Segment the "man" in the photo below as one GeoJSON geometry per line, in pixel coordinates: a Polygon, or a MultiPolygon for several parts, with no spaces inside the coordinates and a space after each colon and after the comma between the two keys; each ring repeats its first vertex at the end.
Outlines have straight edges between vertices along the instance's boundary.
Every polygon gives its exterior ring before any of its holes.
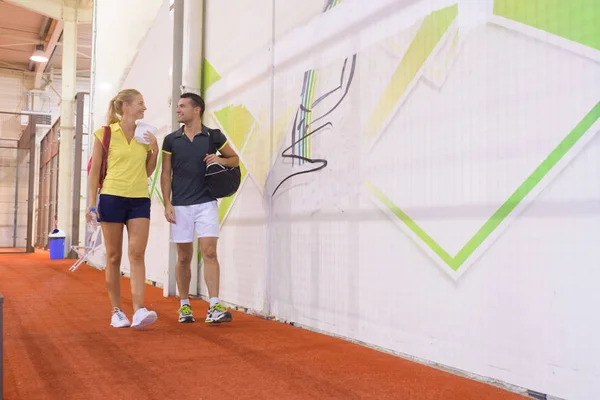
{"type": "Polygon", "coordinates": [[[165,217],[171,224],[172,242],[176,243],[177,249],[176,279],[180,297],[179,322],[186,323],[195,322],[189,300],[189,289],[191,277],[191,264],[193,252],[194,232],[198,239],[198,248],[204,260],[204,278],[209,292],[210,304],[205,323],[231,322],[232,316],[219,302],[219,287],[220,269],[217,257],[217,243],[219,235],[219,225],[217,200],[211,196],[204,183],[206,166],[215,162],[227,167],[236,167],[239,163],[239,158],[220,129],[206,129],[201,120],[206,107],[204,101],[198,94],[185,93],[180,96],[177,106],[178,122],[184,124],[181,128],[165,137],[163,144],[161,187],[165,205],[165,217]],[[223,157],[214,154],[218,150],[223,157]]]}

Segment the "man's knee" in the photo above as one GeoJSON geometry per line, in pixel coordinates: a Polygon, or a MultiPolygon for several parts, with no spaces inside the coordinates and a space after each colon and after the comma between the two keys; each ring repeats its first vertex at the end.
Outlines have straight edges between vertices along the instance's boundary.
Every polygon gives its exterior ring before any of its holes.
{"type": "Polygon", "coordinates": [[[217,255],[216,246],[212,245],[208,245],[206,246],[202,246],[200,250],[203,258],[207,260],[215,260],[217,259],[217,255]]]}
{"type": "Polygon", "coordinates": [[[191,262],[192,258],[192,256],[193,255],[185,253],[187,254],[179,254],[178,257],[178,264],[185,266],[189,266],[191,262]]]}
{"type": "Polygon", "coordinates": [[[177,254],[178,260],[178,264],[185,266],[189,266],[191,263],[192,258],[193,254],[193,246],[189,245],[191,246],[180,246],[180,248],[178,248],[177,254]]]}

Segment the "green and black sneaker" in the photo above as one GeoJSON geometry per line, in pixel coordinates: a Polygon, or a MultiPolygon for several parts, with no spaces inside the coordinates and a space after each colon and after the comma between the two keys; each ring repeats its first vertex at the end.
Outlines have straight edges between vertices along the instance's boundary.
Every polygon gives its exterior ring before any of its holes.
{"type": "Polygon", "coordinates": [[[226,309],[226,308],[219,303],[216,303],[214,306],[209,308],[206,318],[205,322],[208,324],[214,324],[226,322],[231,322],[233,316],[226,309]]]}
{"type": "Polygon", "coordinates": [[[185,304],[179,308],[179,322],[182,323],[190,323],[195,322],[195,320],[192,313],[192,309],[190,305],[186,304],[185,304]]]}

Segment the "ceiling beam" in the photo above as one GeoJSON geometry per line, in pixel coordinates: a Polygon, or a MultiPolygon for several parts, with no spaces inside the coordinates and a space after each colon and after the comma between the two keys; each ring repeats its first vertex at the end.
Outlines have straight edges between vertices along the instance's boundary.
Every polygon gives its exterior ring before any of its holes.
{"type": "MultiPolygon", "coordinates": [[[[62,33],[63,29],[63,22],[61,21],[53,20],[47,37],[48,43],[45,49],[45,53],[46,57],[50,60],[51,56],[54,52],[58,41],[62,33]]],[[[34,88],[37,89],[41,87],[43,74],[47,66],[48,62],[44,62],[42,63],[37,63],[36,66],[35,73],[34,88]]]]}
{"type": "Polygon", "coordinates": [[[29,9],[38,13],[44,15],[53,19],[61,19],[62,15],[62,4],[51,1],[43,0],[4,0],[8,3],[11,3],[20,7],[29,9]]]}
{"type": "Polygon", "coordinates": [[[88,6],[84,8],[80,5],[76,7],[72,7],[64,4],[65,3],[45,0],[5,0],[5,2],[10,3],[23,8],[29,9],[43,15],[56,20],[63,20],[64,9],[70,9],[77,8],[77,23],[88,24],[92,22],[92,14],[93,10],[91,6],[88,6]]]}

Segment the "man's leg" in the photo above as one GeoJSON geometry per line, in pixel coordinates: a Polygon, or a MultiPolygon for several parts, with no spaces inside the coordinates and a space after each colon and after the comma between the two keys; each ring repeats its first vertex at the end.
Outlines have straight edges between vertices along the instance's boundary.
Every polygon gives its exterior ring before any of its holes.
{"type": "Polygon", "coordinates": [[[176,279],[179,292],[180,301],[179,318],[179,322],[186,323],[194,322],[194,320],[189,299],[189,290],[191,278],[191,262],[193,254],[193,243],[177,243],[177,254],[176,275],[176,279]]]}
{"type": "Polygon", "coordinates": [[[218,301],[220,278],[220,268],[217,257],[217,253],[216,251],[218,238],[214,237],[201,237],[199,241],[198,247],[202,255],[204,262],[204,277],[212,307],[218,301]]]}
{"type": "Polygon", "coordinates": [[[176,281],[180,299],[179,318],[179,322],[186,323],[195,322],[189,300],[189,290],[191,278],[191,262],[193,254],[194,230],[194,206],[174,206],[176,223],[171,225],[172,233],[172,242],[176,243],[177,248],[176,281]]]}
{"type": "Polygon", "coordinates": [[[218,205],[217,201],[210,202],[198,205],[198,211],[196,217],[196,231],[198,238],[198,247],[204,261],[204,278],[209,294],[210,302],[210,306],[205,323],[213,323],[228,322],[232,319],[231,314],[219,303],[220,273],[220,266],[217,257],[217,243],[219,236],[219,228],[218,205]]]}
{"type": "Polygon", "coordinates": [[[216,323],[229,322],[233,319],[231,315],[219,302],[219,298],[220,268],[216,252],[218,237],[200,237],[198,246],[204,261],[204,278],[208,289],[210,300],[210,306],[205,323],[216,323]]]}

